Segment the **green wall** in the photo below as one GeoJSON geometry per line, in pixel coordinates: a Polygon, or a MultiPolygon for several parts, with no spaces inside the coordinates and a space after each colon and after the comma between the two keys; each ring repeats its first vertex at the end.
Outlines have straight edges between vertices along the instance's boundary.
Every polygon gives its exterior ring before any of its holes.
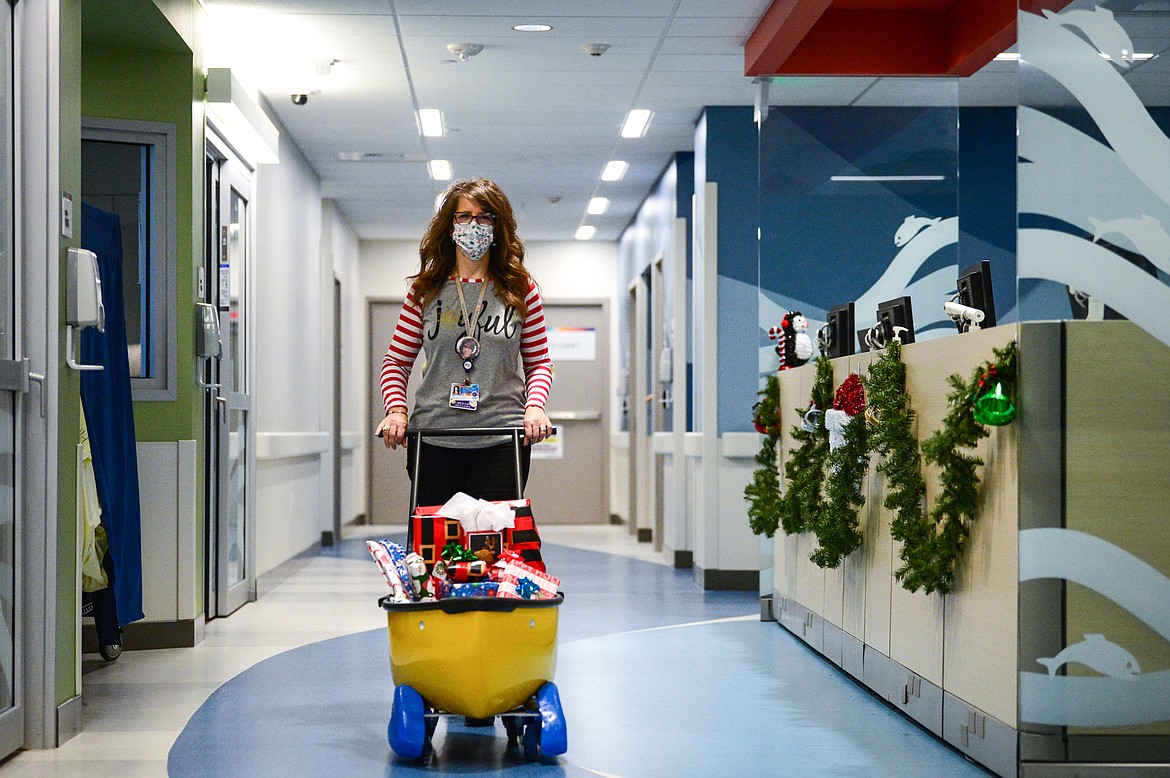
{"type": "MultiPolygon", "coordinates": [[[[167,123],[175,125],[177,144],[177,256],[171,260],[176,263],[177,362],[178,374],[177,400],[140,402],[135,404],[136,435],[140,441],[169,441],[200,438],[202,431],[202,411],[195,377],[194,342],[196,257],[195,194],[192,113],[192,54],[112,48],[85,43],[82,48],[81,110],[84,117],[127,119],[167,123]]],[[[199,175],[198,189],[202,189],[202,179],[199,175]]]]}

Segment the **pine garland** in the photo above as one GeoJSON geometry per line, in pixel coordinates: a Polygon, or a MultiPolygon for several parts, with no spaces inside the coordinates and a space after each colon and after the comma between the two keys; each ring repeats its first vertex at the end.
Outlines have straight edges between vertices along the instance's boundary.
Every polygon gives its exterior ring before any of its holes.
{"type": "Polygon", "coordinates": [[[908,589],[906,578],[929,563],[929,548],[932,534],[924,518],[925,482],[921,473],[921,460],[917,441],[913,434],[915,414],[905,389],[905,366],[901,359],[899,342],[895,340],[883,350],[880,357],[871,365],[865,385],[868,402],[877,418],[870,446],[884,459],[877,467],[877,472],[885,475],[889,491],[883,504],[894,513],[891,523],[891,536],[902,543],[900,555],[902,566],[895,571],[895,576],[908,589]]]}
{"type": "Polygon", "coordinates": [[[800,423],[793,427],[792,436],[797,443],[784,465],[788,488],[781,501],[779,517],[781,526],[787,534],[796,534],[811,529],[817,516],[825,508],[822,493],[825,463],[829,452],[828,432],[824,424],[824,411],[832,404],[832,371],[830,359],[822,354],[816,360],[816,374],[808,409],[797,409],[801,419],[813,407],[823,411],[817,417],[815,429],[807,432],[800,423]]]}
{"type": "Polygon", "coordinates": [[[779,382],[776,373],[767,377],[765,388],[758,392],[759,399],[753,407],[753,417],[757,431],[765,435],[760,451],[755,455],[755,460],[760,467],[754,471],[752,481],[744,490],[745,499],[749,502],[748,512],[750,528],[754,534],[772,538],[779,524],[782,497],[780,491],[777,456],[778,444],[781,431],[779,411],[779,382]]]}
{"type": "Polygon", "coordinates": [[[861,487],[868,465],[869,450],[867,426],[864,417],[859,414],[844,425],[844,443],[827,454],[828,474],[826,483],[824,508],[814,517],[811,528],[817,535],[818,547],[809,558],[821,568],[837,568],[844,558],[861,546],[862,538],[859,528],[858,512],[865,500],[861,487]]]}
{"type": "Polygon", "coordinates": [[[937,592],[945,594],[951,591],[960,558],[972,523],[977,520],[980,479],[975,469],[984,463],[980,458],[959,450],[973,448],[989,434],[987,428],[974,419],[974,406],[985,375],[992,374],[1008,388],[1014,387],[1017,376],[1018,345],[1014,340],[1002,349],[994,349],[995,359],[978,366],[968,382],[955,373],[947,379],[953,390],[948,396],[950,410],[944,418],[943,427],[922,444],[922,449],[926,462],[940,466],[941,492],[931,511],[927,528],[930,542],[914,556],[918,563],[903,579],[903,586],[913,592],[922,587],[927,593],[937,592]]]}

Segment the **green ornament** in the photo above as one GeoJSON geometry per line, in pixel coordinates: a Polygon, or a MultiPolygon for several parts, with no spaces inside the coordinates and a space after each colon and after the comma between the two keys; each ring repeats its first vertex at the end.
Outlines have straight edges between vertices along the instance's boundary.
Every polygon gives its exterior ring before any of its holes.
{"type": "Polygon", "coordinates": [[[994,426],[1002,426],[1010,423],[1016,416],[1017,410],[1014,404],[1005,392],[1003,382],[997,380],[995,384],[978,396],[973,405],[973,418],[977,423],[994,426]]]}

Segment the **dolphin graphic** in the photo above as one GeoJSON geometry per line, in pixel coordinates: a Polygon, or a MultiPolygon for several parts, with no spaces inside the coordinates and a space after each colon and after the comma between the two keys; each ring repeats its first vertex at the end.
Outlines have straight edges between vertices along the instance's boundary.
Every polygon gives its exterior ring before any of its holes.
{"type": "Polygon", "coordinates": [[[1143,214],[1141,218],[1121,218],[1105,221],[1090,217],[1089,220],[1093,227],[1093,241],[1097,242],[1103,237],[1110,234],[1117,234],[1126,237],[1141,255],[1161,269],[1170,271],[1170,236],[1164,230],[1160,221],[1152,216],[1143,214]]]}
{"type": "Polygon", "coordinates": [[[1076,27],[1088,38],[1090,43],[1113,62],[1127,68],[1132,63],[1134,50],[1132,42],[1125,30],[1115,21],[1111,11],[1103,7],[1096,7],[1093,11],[1083,10],[1074,10],[1056,13],[1046,9],[1043,12],[1045,17],[1065,27],[1076,27]]]}
{"type": "Polygon", "coordinates": [[[1061,666],[1073,662],[1084,665],[1097,672],[1110,677],[1120,679],[1133,679],[1142,672],[1134,656],[1122,647],[1108,641],[1100,634],[1086,634],[1085,641],[1067,646],[1056,657],[1036,659],[1039,663],[1047,667],[1050,677],[1055,676],[1056,672],[1061,666]]]}
{"type": "Polygon", "coordinates": [[[894,242],[895,246],[900,247],[905,245],[922,231],[939,223],[942,218],[928,218],[911,215],[907,217],[897,230],[894,237],[894,242]]]}

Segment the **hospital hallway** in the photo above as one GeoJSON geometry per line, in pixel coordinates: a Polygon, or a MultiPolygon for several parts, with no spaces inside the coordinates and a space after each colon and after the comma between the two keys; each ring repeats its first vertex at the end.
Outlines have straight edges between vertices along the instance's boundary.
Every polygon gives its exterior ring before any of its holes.
{"type": "MultiPolygon", "coordinates": [[[[433,775],[698,776],[977,776],[986,772],[875,697],[775,623],[761,623],[756,593],[699,590],[688,571],[674,570],[649,544],[638,544],[624,526],[542,526],[548,571],[562,580],[556,675],[568,731],[568,752],[563,756],[526,763],[518,746],[508,746],[502,725],[476,729],[453,717],[440,723],[433,738],[434,756],[425,765],[397,760],[386,743],[392,693],[385,614],[376,603],[387,587],[363,544],[366,537],[403,538],[403,528],[348,526],[341,544],[292,561],[261,580],[261,597],[232,615],[208,622],[204,641],[192,648],[125,652],[112,664],[86,653],[83,664],[84,731],[57,749],[21,752],[0,767],[2,778],[79,778],[101,774],[137,778],[433,775]]],[[[508,661],[508,645],[487,653],[498,662],[508,661]]]]}

